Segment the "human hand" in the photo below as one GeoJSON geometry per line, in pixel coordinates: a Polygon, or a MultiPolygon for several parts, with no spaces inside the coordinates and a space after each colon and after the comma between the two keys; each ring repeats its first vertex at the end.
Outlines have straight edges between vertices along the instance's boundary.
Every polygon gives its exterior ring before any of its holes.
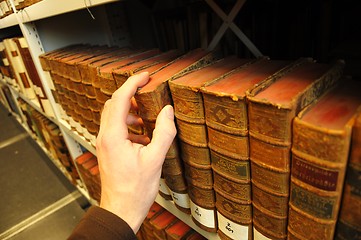
{"type": "Polygon", "coordinates": [[[144,136],[136,136],[128,133],[128,129],[127,124],[141,123],[141,119],[128,113],[132,105],[132,99],[138,88],[144,86],[149,80],[149,73],[143,73],[130,77],[113,95],[111,99],[106,102],[101,117],[101,123],[99,133],[97,137],[96,148],[99,165],[101,180],[101,196],[100,207],[101,207],[117,215],[127,222],[135,234],[139,229],[157,195],[159,188],[159,182],[163,163],[167,152],[176,134],[176,128],[174,122],[174,112],[172,106],[165,106],[159,114],[157,118],[155,129],[150,144],[148,138],[144,136]]]}

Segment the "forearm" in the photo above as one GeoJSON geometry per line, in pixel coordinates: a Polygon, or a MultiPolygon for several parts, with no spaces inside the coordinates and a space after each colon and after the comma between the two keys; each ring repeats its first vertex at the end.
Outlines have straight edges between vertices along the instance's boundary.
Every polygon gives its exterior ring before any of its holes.
{"type": "Polygon", "coordinates": [[[67,240],[91,239],[108,240],[114,239],[121,240],[137,240],[136,236],[133,231],[127,223],[116,215],[106,210],[96,206],[92,206],[86,213],[80,221],[76,228],[73,231],[71,235],[67,240]]]}

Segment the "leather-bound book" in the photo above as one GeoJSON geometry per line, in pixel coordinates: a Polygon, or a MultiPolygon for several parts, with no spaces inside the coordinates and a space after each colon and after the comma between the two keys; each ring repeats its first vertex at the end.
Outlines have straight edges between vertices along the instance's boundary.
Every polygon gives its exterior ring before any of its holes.
{"type": "Polygon", "coordinates": [[[285,61],[269,60],[264,58],[236,70],[229,74],[221,77],[212,82],[206,84],[201,89],[203,97],[205,114],[205,118],[208,134],[208,145],[210,149],[211,161],[214,179],[214,189],[216,193],[216,204],[218,219],[218,232],[222,239],[252,239],[252,216],[251,193],[251,178],[249,156],[248,123],[248,118],[246,98],[246,93],[259,84],[276,74],[278,74],[288,66],[291,62],[285,61]]]}
{"type": "Polygon", "coordinates": [[[353,126],[351,144],[350,155],[347,167],[344,187],[342,199],[341,203],[341,207],[338,219],[336,228],[335,239],[340,240],[359,239],[361,235],[361,112],[359,112],[357,117],[353,126]]]}
{"type": "MultiPolygon", "coordinates": [[[[334,239],[334,233],[342,196],[347,163],[348,161],[353,125],[357,115],[357,111],[361,111],[361,82],[347,79],[342,79],[339,84],[327,92],[321,97],[307,108],[300,112],[294,120],[292,135],[292,160],[288,228],[290,233],[300,239],[334,239]]],[[[347,201],[342,203],[346,206],[353,203],[347,201]]],[[[356,212],[357,208],[351,210],[356,212]]]]}
{"type": "Polygon", "coordinates": [[[161,206],[157,203],[155,201],[150,208],[145,219],[144,219],[141,229],[143,237],[147,240],[152,240],[156,237],[154,237],[153,228],[152,224],[150,222],[151,220],[166,210],[161,206]]]}
{"type": "Polygon", "coordinates": [[[167,240],[166,229],[171,226],[178,221],[179,221],[173,214],[167,211],[164,211],[150,220],[150,223],[153,228],[153,232],[156,239],[158,239],[167,240]]]}
{"type": "MultiPolygon", "coordinates": [[[[112,74],[116,83],[116,88],[118,88],[122,86],[122,85],[131,75],[136,74],[141,71],[147,71],[150,73],[154,72],[151,70],[145,70],[145,68],[152,68],[152,67],[162,63],[165,65],[176,58],[180,56],[181,52],[178,50],[169,50],[169,51],[162,53],[156,55],[150,58],[140,61],[134,63],[117,69],[113,70],[112,74]]],[[[155,68],[159,70],[159,67],[155,68]]]]}
{"type": "MultiPolygon", "coordinates": [[[[151,138],[157,116],[163,107],[169,104],[173,105],[171,98],[171,94],[168,85],[168,81],[190,70],[195,69],[212,61],[219,56],[214,52],[210,52],[200,49],[196,49],[176,59],[150,75],[150,81],[136,92],[135,97],[139,110],[139,114],[144,123],[146,134],[151,138]]],[[[176,206],[182,210],[188,211],[186,210],[189,209],[189,204],[187,192],[187,187],[182,166],[182,161],[180,158],[178,146],[178,141],[176,137],[167,153],[162,172],[166,183],[172,192],[176,206]]]]}
{"type": "Polygon", "coordinates": [[[109,64],[107,64],[99,68],[97,74],[96,83],[93,82],[93,86],[98,88],[99,87],[101,91],[102,92],[107,95],[111,96],[116,89],[117,89],[116,83],[113,76],[113,71],[124,66],[130,65],[130,64],[138,62],[156,55],[160,54],[160,50],[158,49],[149,49],[151,50],[147,50],[139,52],[131,56],[116,61],[109,64]]]}
{"type": "Polygon", "coordinates": [[[169,81],[169,85],[173,101],[178,132],[179,142],[181,149],[181,153],[185,168],[186,178],[188,185],[193,185],[188,190],[191,200],[190,204],[193,205],[193,209],[198,209],[198,212],[192,212],[192,217],[195,222],[207,231],[217,231],[217,226],[215,216],[215,200],[213,190],[213,181],[210,157],[208,146],[207,129],[206,130],[203,102],[202,95],[199,89],[206,83],[214,80],[251,61],[249,60],[237,58],[236,56],[229,56],[201,68],[189,72],[184,75],[169,81]],[[190,191],[197,191],[197,188],[202,188],[198,191],[208,191],[206,198],[196,198],[196,194],[190,191]],[[213,221],[208,217],[204,219],[198,216],[214,216],[213,221]],[[204,213],[199,214],[199,210],[204,213]]]}
{"type": "MultiPolygon", "coordinates": [[[[178,50],[169,50],[169,51],[156,55],[153,57],[124,66],[114,70],[112,73],[116,84],[116,88],[121,87],[124,82],[132,75],[142,72],[148,72],[151,74],[161,68],[180,55],[181,52],[178,50]]],[[[143,134],[144,132],[143,128],[139,126],[128,126],[129,131],[136,134],[143,134]]]]}
{"type": "Polygon", "coordinates": [[[316,99],[337,82],[342,74],[344,66],[344,62],[340,61],[334,64],[324,64],[315,62],[310,59],[300,59],[299,61],[295,61],[294,66],[289,68],[282,74],[274,77],[256,87],[247,95],[248,103],[248,107],[251,171],[253,218],[254,235],[275,239],[286,239],[287,235],[287,224],[290,174],[292,127],[291,129],[293,119],[300,111],[316,99]]]}
{"type": "Polygon", "coordinates": [[[33,84],[34,91],[39,102],[41,109],[46,113],[53,110],[49,109],[51,107],[46,95],[41,81],[34,63],[31,55],[29,49],[27,42],[24,37],[20,37],[22,38],[15,38],[13,39],[17,45],[18,48],[26,69],[28,75],[30,79],[33,84]]]}
{"type": "Polygon", "coordinates": [[[75,44],[73,45],[65,46],[65,47],[49,51],[40,55],[39,56],[39,60],[43,70],[46,71],[51,71],[51,67],[49,61],[51,59],[56,56],[65,54],[69,51],[73,49],[79,48],[83,48],[85,46],[82,44],[75,44]]]}
{"type": "Polygon", "coordinates": [[[166,234],[166,239],[169,240],[185,240],[192,232],[192,228],[190,227],[182,221],[181,220],[177,220],[176,222],[165,230],[166,234]]]}
{"type": "Polygon", "coordinates": [[[34,99],[37,97],[33,88],[33,84],[27,72],[27,70],[24,63],[17,45],[13,38],[8,38],[10,39],[4,39],[3,42],[4,43],[8,58],[10,63],[13,67],[15,75],[14,76],[21,94],[22,93],[29,99],[34,99]]]}

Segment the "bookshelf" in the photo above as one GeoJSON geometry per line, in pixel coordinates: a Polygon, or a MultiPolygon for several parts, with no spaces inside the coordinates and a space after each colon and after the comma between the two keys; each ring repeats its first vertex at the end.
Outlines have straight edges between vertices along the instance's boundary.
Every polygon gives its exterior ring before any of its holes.
{"type": "MultiPolygon", "coordinates": [[[[158,23],[156,18],[166,14],[167,6],[174,4],[173,7],[183,1],[151,1],[141,0],[135,1],[113,0],[88,0],[82,1],[66,0],[62,1],[50,0],[43,0],[33,5],[25,8],[0,19],[0,39],[17,34],[24,36],[28,43],[30,51],[51,107],[44,112],[36,101],[29,99],[12,86],[2,76],[0,84],[9,86],[14,97],[19,97],[36,109],[40,113],[59,126],[72,159],[75,159],[83,153],[82,147],[96,155],[95,143],[73,130],[69,123],[63,120],[57,103],[53,95],[55,88],[48,72],[43,71],[38,57],[40,54],[72,44],[83,43],[123,47],[129,45],[149,47],[161,45],[166,37],[158,35],[154,25],[158,23]],[[155,10],[161,3],[166,3],[164,8],[155,10]],[[154,15],[151,20],[144,17],[149,15],[154,15]]],[[[283,58],[283,48],[277,47],[281,45],[290,44],[288,56],[294,59],[301,49],[308,48],[301,54],[310,55],[308,51],[310,49],[317,53],[323,51],[331,41],[325,41],[328,28],[320,24],[319,28],[325,31],[320,31],[319,41],[314,41],[307,47],[305,43],[308,38],[300,36],[304,30],[303,26],[311,28],[314,32],[318,32],[316,25],[309,21],[307,26],[302,22],[304,14],[301,7],[299,11],[288,11],[286,2],[280,9],[276,17],[286,16],[292,23],[292,18],[285,14],[290,12],[299,17],[296,26],[290,30],[286,28],[291,27],[286,22],[275,26],[275,20],[270,18],[270,14],[276,12],[272,1],[263,1],[261,5],[259,15],[254,14],[254,25],[261,24],[265,32],[256,32],[254,26],[245,27],[242,23],[242,19],[239,15],[248,15],[244,11],[250,10],[253,3],[246,5],[244,0],[225,1],[228,8],[223,9],[223,1],[210,0],[189,0],[190,5],[184,8],[177,9],[173,13],[185,10],[190,15],[190,8],[201,8],[201,14],[198,18],[206,18],[203,12],[213,13],[218,20],[218,24],[205,26],[203,30],[208,29],[199,41],[202,46],[210,50],[222,44],[222,40],[229,38],[228,33],[234,34],[240,45],[232,45],[235,49],[241,45],[249,51],[244,56],[253,57],[261,57],[266,45],[273,45],[267,52],[271,54],[280,49],[279,53],[273,56],[283,58]],[[270,26],[259,22],[259,16],[265,13],[265,8],[270,8],[263,19],[269,20],[270,26]],[[282,39],[279,43],[275,36],[283,31],[291,37],[282,39]],[[246,36],[250,36],[259,41],[266,39],[261,45],[255,44],[246,36]]],[[[178,210],[172,201],[166,201],[159,195],[155,201],[208,239],[220,239],[217,234],[204,231],[194,224],[190,216],[178,210]]],[[[78,188],[93,204],[97,204],[90,196],[80,180],[77,184],[78,188]]],[[[327,20],[327,8],[320,10],[323,21],[327,20]]],[[[310,16],[319,16],[318,12],[310,12],[310,16]]],[[[15,10],[15,0],[9,0],[15,10]]],[[[347,62],[347,66],[352,66],[352,62],[347,62]]],[[[179,29],[173,29],[176,35],[179,29]]],[[[195,44],[190,42],[188,47],[195,44]]],[[[342,30],[345,34],[347,29],[342,29],[342,30]]],[[[21,115],[17,118],[21,122],[21,115]]],[[[168,27],[162,31],[172,28],[168,27]]]]}
{"type": "MultiPolygon", "coordinates": [[[[17,89],[13,86],[2,76],[1,79],[1,84],[9,86],[13,95],[14,99],[20,98],[32,107],[38,112],[57,125],[60,129],[71,157],[74,160],[83,153],[82,146],[96,156],[95,143],[88,140],[72,129],[68,122],[63,120],[57,103],[53,95],[54,85],[48,72],[43,72],[39,58],[40,54],[72,44],[83,43],[113,46],[115,45],[120,47],[129,45],[130,41],[130,35],[123,28],[122,22],[113,23],[108,19],[121,18],[125,16],[117,16],[124,14],[125,9],[121,9],[122,5],[116,5],[124,1],[114,0],[104,0],[80,1],[66,0],[61,2],[54,0],[43,0],[21,10],[16,10],[15,1],[10,0],[11,6],[15,12],[4,18],[0,19],[0,35],[4,38],[13,36],[14,30],[9,30],[14,27],[19,28],[18,35],[22,35],[27,41],[30,53],[44,89],[46,96],[50,103],[50,108],[43,111],[36,99],[29,99],[17,89]],[[117,11],[113,10],[118,7],[117,11]]],[[[219,239],[218,234],[207,232],[198,227],[192,220],[190,215],[182,212],[178,209],[172,201],[166,201],[159,195],[155,201],[208,239],[219,239]]],[[[46,148],[31,132],[27,126],[20,110],[17,119],[53,162],[71,182],[71,178],[62,165],[51,157],[46,148]]],[[[93,204],[98,204],[95,200],[91,198],[81,178],[75,185],[84,196],[93,204]]],[[[19,104],[15,99],[14,103],[19,104]]]]}

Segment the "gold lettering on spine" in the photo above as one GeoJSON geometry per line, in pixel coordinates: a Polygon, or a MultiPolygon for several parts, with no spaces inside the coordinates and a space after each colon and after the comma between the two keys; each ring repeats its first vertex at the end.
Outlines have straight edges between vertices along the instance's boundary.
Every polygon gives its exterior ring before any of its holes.
{"type": "Polygon", "coordinates": [[[337,212],[335,210],[338,196],[323,197],[311,192],[296,185],[293,182],[291,185],[291,194],[290,201],[293,205],[299,209],[312,215],[318,218],[327,219],[336,219],[337,212]]]}
{"type": "Polygon", "coordinates": [[[243,180],[247,180],[251,179],[249,174],[250,170],[249,161],[241,161],[229,158],[220,154],[216,153],[215,151],[211,151],[212,168],[213,168],[218,171],[235,178],[238,179],[243,180]]]}

